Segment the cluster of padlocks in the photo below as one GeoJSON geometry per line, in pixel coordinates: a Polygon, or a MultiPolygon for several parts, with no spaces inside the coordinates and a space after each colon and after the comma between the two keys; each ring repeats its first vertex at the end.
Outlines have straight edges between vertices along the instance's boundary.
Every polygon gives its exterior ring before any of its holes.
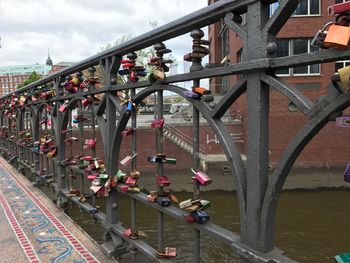
{"type": "MultiPolygon", "coordinates": [[[[54,134],[53,113],[61,113],[68,118],[67,125],[60,133],[64,137],[65,149],[65,159],[56,162],[67,168],[66,180],[68,188],[67,197],[78,197],[82,204],[90,194],[83,193],[83,187],[77,188],[74,182],[77,178],[73,173],[79,171],[89,183],[89,188],[94,197],[104,197],[110,194],[111,188],[126,193],[139,193],[141,188],[138,183],[141,173],[133,166],[133,161],[137,156],[137,152],[133,152],[121,159],[118,171],[113,175],[108,175],[104,161],[96,158],[96,144],[95,117],[91,110],[91,116],[87,116],[83,110],[90,109],[89,105],[102,102],[104,94],[97,92],[102,83],[99,77],[95,76],[96,68],[91,66],[88,70],[90,76],[86,77],[82,72],[78,72],[65,78],[59,85],[57,90],[60,96],[65,96],[75,94],[82,94],[81,98],[73,102],[67,98],[59,101],[55,100],[56,90],[53,82],[45,85],[34,87],[7,97],[0,102],[0,108],[10,120],[8,126],[0,127],[0,137],[10,139],[20,147],[33,148],[34,152],[42,157],[37,175],[44,179],[51,179],[53,174],[48,172],[49,164],[45,168],[43,157],[53,158],[57,156],[58,150],[54,134]],[[39,122],[39,137],[35,141],[29,125],[24,130],[16,132],[16,115],[21,108],[30,104],[39,105],[44,103],[39,122]],[[91,123],[92,133],[90,139],[83,135],[83,127],[87,122],[91,123]],[[75,155],[73,149],[80,142],[81,154],[75,155]],[[69,111],[77,110],[77,114],[73,116],[71,112],[65,115],[69,111]],[[78,126],[78,136],[73,126],[78,126]],[[87,154],[86,150],[90,150],[91,154],[87,154]],[[90,91],[89,95],[84,93],[90,91]]],[[[147,200],[162,207],[167,207],[175,203],[183,212],[185,222],[203,224],[211,219],[205,210],[210,207],[210,202],[197,197],[180,202],[170,189],[170,178],[161,172],[156,174],[156,181],[157,190],[147,192],[147,200]]],[[[125,59],[119,61],[120,67],[117,72],[122,78],[126,78],[128,83],[134,83],[140,80],[148,80],[152,83],[158,81],[164,81],[169,70],[169,64],[174,62],[163,56],[172,52],[163,43],[155,44],[155,56],[149,59],[148,65],[150,69],[146,70],[145,66],[137,65],[135,52],[130,52],[125,59]]],[[[111,93],[119,99],[121,112],[129,117],[146,104],[142,101],[135,103],[129,91],[119,91],[111,93]]],[[[185,61],[193,62],[194,66],[199,66],[198,60],[209,54],[208,40],[202,40],[195,38],[193,42],[193,51],[183,57],[185,61]]],[[[210,90],[195,85],[191,90],[184,91],[182,95],[190,99],[203,99],[208,102],[213,100],[210,90]]],[[[158,167],[165,165],[176,165],[176,160],[157,150],[153,155],[146,157],[148,161],[158,167]]],[[[212,182],[211,178],[202,171],[192,169],[194,176],[190,179],[197,188],[208,185],[212,182]]],[[[162,115],[150,122],[150,127],[154,129],[158,136],[162,133],[165,120],[162,115]]],[[[124,231],[124,236],[130,238],[137,238],[147,236],[144,232],[131,228],[124,231]]],[[[163,251],[157,251],[157,257],[176,257],[176,248],[165,247],[163,251]]],[[[126,127],[119,135],[123,137],[136,135],[137,127],[126,127]]],[[[117,78],[112,77],[110,82],[112,85],[117,84],[117,78]]],[[[98,209],[93,200],[93,206],[97,213],[98,209]]]]}

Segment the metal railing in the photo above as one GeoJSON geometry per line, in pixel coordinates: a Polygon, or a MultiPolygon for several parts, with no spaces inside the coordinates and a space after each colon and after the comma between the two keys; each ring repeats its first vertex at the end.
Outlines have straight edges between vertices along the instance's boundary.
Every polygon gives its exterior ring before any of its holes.
{"type": "MultiPolygon", "coordinates": [[[[278,69],[349,59],[350,50],[340,52],[332,49],[285,57],[276,58],[276,35],[296,8],[298,1],[292,0],[280,1],[279,7],[270,18],[268,11],[268,1],[242,0],[221,0],[207,7],[52,74],[0,99],[1,120],[0,143],[1,152],[22,169],[28,169],[35,177],[37,182],[44,180],[54,185],[58,198],[57,203],[60,207],[71,201],[102,223],[105,229],[105,243],[101,246],[107,254],[142,253],[160,263],[168,256],[173,256],[173,251],[165,248],[164,229],[164,214],[184,222],[184,211],[175,205],[168,206],[169,193],[164,175],[164,163],[166,159],[163,152],[163,92],[167,90],[183,96],[193,107],[193,170],[199,172],[200,152],[199,137],[200,133],[199,118],[201,113],[221,142],[232,172],[240,207],[240,235],[210,222],[204,223],[199,215],[187,211],[195,222],[187,224],[193,228],[193,262],[200,262],[201,232],[231,246],[243,262],[294,262],[273,246],[274,227],[277,204],[285,180],[295,160],[305,146],[329,120],[332,113],[346,108],[350,103],[350,94],[339,92],[335,83],[331,83],[327,94],[314,104],[294,87],[287,84],[272,73],[278,69]],[[275,170],[268,175],[269,124],[269,85],[293,102],[308,121],[286,149],[275,170]],[[148,196],[137,188],[137,140],[137,123],[136,108],[151,94],[157,95],[157,114],[154,126],[157,132],[156,153],[150,160],[156,162],[157,192],[148,196]],[[189,32],[193,38],[192,51],[187,57],[192,63],[190,72],[162,78],[137,81],[135,74],[144,74],[143,69],[135,65],[136,51],[154,45],[157,57],[150,60],[157,70],[166,71],[168,60],[162,56],[169,52],[162,42],[189,32]],[[201,39],[204,35],[200,28],[221,20],[241,37],[243,45],[242,62],[220,67],[204,69],[200,61],[207,52],[202,46],[209,43],[201,39]],[[247,166],[243,165],[241,155],[227,127],[220,119],[243,92],[247,94],[247,166]],[[219,102],[213,104],[210,95],[200,95],[200,99],[191,97],[181,88],[171,83],[193,81],[193,87],[199,87],[201,79],[219,76],[238,75],[243,76],[225,95],[219,102]],[[157,248],[138,238],[136,202],[140,202],[158,211],[157,248]],[[132,138],[131,154],[124,162],[131,173],[126,177],[119,171],[121,142],[128,132],[132,138]],[[78,115],[89,108],[92,128],[89,134],[82,128],[84,120],[72,118],[72,109],[77,109],[78,115]],[[130,211],[118,211],[118,199],[121,194],[128,196],[131,201],[130,211]],[[89,144],[85,139],[95,140],[96,132],[100,132],[102,140],[97,142],[103,150],[103,158],[97,158],[93,140],[89,144]],[[126,229],[120,222],[120,212],[131,214],[130,229],[126,229]],[[95,202],[99,195],[106,196],[106,213],[99,210],[95,202]],[[128,83],[118,83],[118,74],[128,74],[128,83]],[[247,22],[245,26],[240,24],[240,15],[246,13],[247,22]],[[96,65],[102,69],[103,81],[97,78],[96,65]],[[80,146],[73,137],[75,131],[79,132],[80,146]],[[82,70],[88,70],[88,77],[82,78],[82,70]],[[84,201],[92,192],[92,202],[84,201]],[[131,118],[131,131],[125,128],[131,118]],[[77,122],[78,128],[71,127],[73,122],[77,122]],[[122,64],[125,71],[119,71],[122,64]],[[151,202],[155,196],[158,202],[151,202]],[[88,184],[91,190],[85,191],[88,184]],[[44,122],[45,118],[53,123],[44,122]]],[[[200,199],[200,188],[204,182],[194,178],[192,201],[200,199]]],[[[202,203],[194,202],[198,209],[205,209],[202,203]]]]}

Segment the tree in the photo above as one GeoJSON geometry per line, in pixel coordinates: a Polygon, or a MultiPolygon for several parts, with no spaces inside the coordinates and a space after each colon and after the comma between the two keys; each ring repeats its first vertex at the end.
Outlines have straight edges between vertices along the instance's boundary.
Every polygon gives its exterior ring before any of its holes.
{"type": "Polygon", "coordinates": [[[32,72],[30,76],[21,84],[18,85],[17,88],[18,89],[27,85],[40,79],[41,79],[41,76],[34,71],[35,72],[32,72]]]}

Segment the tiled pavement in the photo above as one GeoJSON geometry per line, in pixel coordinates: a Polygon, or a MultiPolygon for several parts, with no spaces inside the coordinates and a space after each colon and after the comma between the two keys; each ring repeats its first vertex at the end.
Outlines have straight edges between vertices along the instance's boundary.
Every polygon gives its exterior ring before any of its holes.
{"type": "Polygon", "coordinates": [[[105,257],[96,243],[69,219],[63,212],[56,208],[52,202],[37,189],[33,187],[30,183],[4,160],[0,157],[0,256],[0,262],[50,262],[54,263],[63,262],[71,263],[94,262],[117,262],[105,257]]]}

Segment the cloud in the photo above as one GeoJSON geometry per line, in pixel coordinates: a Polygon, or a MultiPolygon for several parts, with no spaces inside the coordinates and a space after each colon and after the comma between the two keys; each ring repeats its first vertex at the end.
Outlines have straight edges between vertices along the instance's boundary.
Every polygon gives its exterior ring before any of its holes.
{"type": "MultiPolygon", "coordinates": [[[[149,21],[156,20],[159,26],[181,17],[206,6],[207,0],[193,0],[189,1],[181,0],[147,0],[120,1],[110,0],[76,0],[72,1],[66,0],[0,0],[0,33],[2,40],[2,47],[0,51],[0,66],[23,64],[44,63],[47,55],[47,49],[50,48],[50,53],[54,62],[67,61],[77,62],[95,54],[101,50],[100,48],[120,38],[124,35],[129,34],[136,36],[143,34],[151,29],[149,21]]],[[[191,49],[191,39],[184,41],[181,38],[169,41],[169,47],[175,52],[174,57],[181,57],[191,49]]]]}

